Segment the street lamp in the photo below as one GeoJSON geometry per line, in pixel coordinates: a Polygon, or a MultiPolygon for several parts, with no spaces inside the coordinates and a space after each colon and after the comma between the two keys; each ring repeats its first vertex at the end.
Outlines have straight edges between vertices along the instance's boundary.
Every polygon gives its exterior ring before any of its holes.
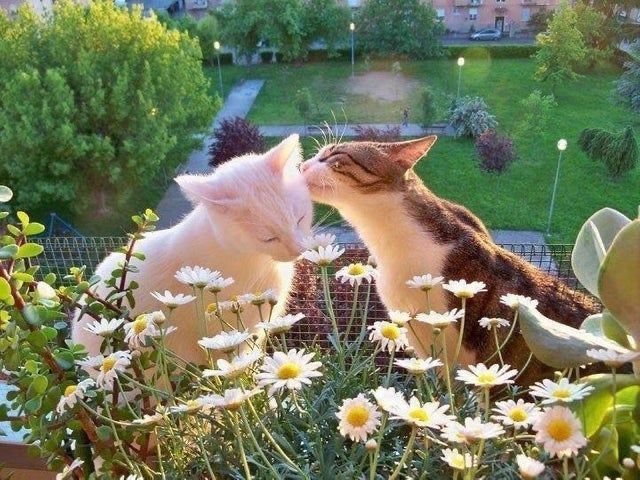
{"type": "Polygon", "coordinates": [[[460,95],[461,81],[461,77],[462,67],[464,66],[465,60],[462,56],[457,59],[457,64],[459,68],[458,84],[456,100],[460,95]]]}
{"type": "Polygon", "coordinates": [[[546,232],[547,236],[550,234],[551,222],[552,217],[554,208],[557,186],[559,178],[559,174],[562,157],[563,152],[567,149],[567,143],[566,139],[560,139],[557,143],[557,148],[559,152],[557,167],[554,184],[552,192],[551,202],[549,212],[547,228],[546,232]]]}
{"type": "Polygon", "coordinates": [[[214,48],[216,52],[217,62],[219,81],[220,95],[222,100],[223,99],[224,101],[224,95],[222,77],[221,71],[220,56],[220,50],[221,46],[219,41],[214,41],[214,48]]]}
{"type": "Polygon", "coordinates": [[[351,61],[352,73],[352,77],[354,77],[354,63],[355,59],[354,52],[354,38],[355,24],[354,22],[350,22],[349,28],[351,33],[351,61]]]}

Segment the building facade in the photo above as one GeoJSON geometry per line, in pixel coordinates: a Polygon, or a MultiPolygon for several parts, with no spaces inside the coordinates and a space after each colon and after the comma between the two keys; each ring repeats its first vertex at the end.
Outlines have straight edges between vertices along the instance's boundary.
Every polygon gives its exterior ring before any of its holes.
{"type": "Polygon", "coordinates": [[[4,10],[9,16],[14,15],[19,7],[23,4],[29,4],[32,8],[38,15],[42,16],[51,11],[52,7],[52,0],[0,0],[0,9],[4,10]]]}

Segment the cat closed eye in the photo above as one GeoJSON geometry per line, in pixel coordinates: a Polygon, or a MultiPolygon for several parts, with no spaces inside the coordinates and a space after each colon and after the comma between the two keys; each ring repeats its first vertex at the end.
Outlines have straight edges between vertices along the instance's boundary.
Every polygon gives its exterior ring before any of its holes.
{"type": "Polygon", "coordinates": [[[272,237],[262,240],[263,242],[268,243],[272,243],[278,241],[279,241],[279,237],[272,237]]]}

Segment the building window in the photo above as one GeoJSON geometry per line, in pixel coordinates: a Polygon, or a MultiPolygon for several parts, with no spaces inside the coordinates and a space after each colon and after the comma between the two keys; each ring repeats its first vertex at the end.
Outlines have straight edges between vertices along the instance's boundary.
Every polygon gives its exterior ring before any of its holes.
{"type": "Polygon", "coordinates": [[[480,0],[470,0],[470,4],[473,5],[481,5],[482,1],[480,0]]]}
{"type": "Polygon", "coordinates": [[[496,0],[496,3],[506,3],[506,0],[496,0]]]}
{"type": "Polygon", "coordinates": [[[470,8],[469,11],[469,20],[477,20],[478,9],[476,8],[470,8]]]}
{"type": "Polygon", "coordinates": [[[443,8],[439,8],[437,9],[436,10],[437,18],[443,20],[445,17],[445,9],[443,8]]]}
{"type": "Polygon", "coordinates": [[[454,15],[461,15],[462,11],[462,8],[460,7],[454,7],[453,12],[454,15]]]}
{"type": "Polygon", "coordinates": [[[523,8],[521,12],[521,20],[525,22],[527,22],[530,20],[531,16],[531,12],[529,8],[523,8]]]}

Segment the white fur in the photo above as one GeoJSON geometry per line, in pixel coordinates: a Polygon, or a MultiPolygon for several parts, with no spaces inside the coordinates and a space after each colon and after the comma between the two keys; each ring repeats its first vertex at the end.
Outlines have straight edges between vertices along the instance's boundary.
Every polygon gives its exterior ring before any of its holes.
{"type": "MultiPolygon", "coordinates": [[[[176,179],[185,193],[196,205],[193,211],[172,228],[147,234],[137,245],[136,250],[144,253],[147,257],[144,262],[134,261],[140,273],[129,273],[127,279],[137,281],[140,286],[135,292],[136,306],[134,314],[158,309],[162,307],[149,292],[169,290],[173,293],[191,293],[191,288],[178,282],[173,276],[180,267],[198,265],[220,271],[225,277],[232,276],[236,282],[221,293],[221,300],[240,294],[275,288],[279,293],[279,301],[273,314],[281,314],[284,310],[288,294],[293,278],[293,262],[301,250],[301,240],[310,232],[312,217],[312,206],[307,188],[296,167],[301,159],[298,136],[292,136],[264,155],[251,154],[228,161],[208,176],[185,175],[176,179]],[[278,237],[269,243],[264,240],[278,237]]],[[[188,361],[203,362],[206,358],[196,342],[200,337],[194,303],[177,308],[170,319],[170,324],[178,327],[178,331],[169,336],[169,348],[188,361]]],[[[74,322],[72,336],[74,341],[84,344],[92,355],[99,353],[100,339],[82,328],[92,318],[86,316],[74,322]]],[[[96,273],[106,279],[123,259],[123,255],[115,253],[108,256],[98,267],[96,273]]],[[[249,329],[259,321],[257,309],[250,305],[242,316],[245,324],[249,329]]],[[[234,315],[228,313],[226,320],[233,325],[237,323],[234,315]]],[[[97,293],[104,295],[106,291],[105,285],[99,285],[97,293]]],[[[206,293],[205,305],[213,301],[213,295],[206,293]]],[[[217,331],[210,329],[209,335],[219,332],[219,325],[211,324],[217,331]]]]}
{"type": "MultiPolygon", "coordinates": [[[[414,276],[429,273],[435,276],[441,276],[444,268],[444,262],[451,250],[451,245],[437,243],[433,237],[422,228],[416,220],[404,211],[401,193],[376,193],[362,194],[342,179],[346,177],[333,174],[326,164],[314,160],[322,157],[322,150],[318,155],[304,164],[303,173],[315,201],[335,206],[341,214],[356,230],[375,258],[379,274],[376,285],[380,298],[388,310],[401,310],[414,314],[427,311],[426,295],[422,291],[409,288],[405,282],[414,276]]],[[[422,350],[410,331],[410,342],[420,356],[430,356],[432,340],[431,327],[412,320],[412,325],[425,348],[422,350]]],[[[440,312],[447,311],[446,292],[437,286],[430,294],[431,309],[440,312]]],[[[447,332],[448,353],[453,355],[458,335],[450,328],[447,332]]],[[[474,359],[473,351],[463,349],[460,355],[460,363],[472,363],[474,359]]]]}

